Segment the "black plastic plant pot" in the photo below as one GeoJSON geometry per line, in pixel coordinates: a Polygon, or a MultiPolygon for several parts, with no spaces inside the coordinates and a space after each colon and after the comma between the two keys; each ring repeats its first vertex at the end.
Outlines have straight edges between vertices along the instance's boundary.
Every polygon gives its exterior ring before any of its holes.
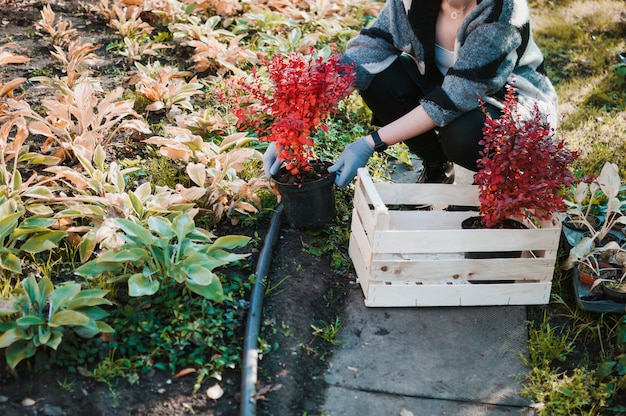
{"type": "MultiPolygon", "coordinates": [[[[482,259],[505,258],[519,258],[523,252],[519,251],[505,251],[483,252],[465,252],[465,259],[482,259]]],[[[473,216],[462,221],[462,229],[482,229],[487,228],[482,223],[480,216],[473,216]]],[[[506,219],[502,227],[506,229],[527,229],[525,225],[518,221],[510,219],[506,219]]]]}
{"type": "Polygon", "coordinates": [[[288,184],[275,181],[276,186],[281,196],[286,219],[294,228],[318,228],[324,226],[335,218],[336,212],[334,190],[334,184],[335,174],[328,173],[328,174],[314,181],[297,184],[288,184]]]}

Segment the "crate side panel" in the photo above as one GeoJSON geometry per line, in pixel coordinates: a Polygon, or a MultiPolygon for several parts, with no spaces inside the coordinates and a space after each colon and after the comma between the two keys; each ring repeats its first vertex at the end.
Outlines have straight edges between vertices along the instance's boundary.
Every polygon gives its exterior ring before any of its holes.
{"type": "Polygon", "coordinates": [[[404,284],[391,285],[370,283],[364,304],[369,307],[417,307],[440,306],[475,306],[498,305],[534,305],[545,304],[549,302],[551,287],[551,283],[524,283],[502,284],[454,284],[428,285],[404,284]]]}
{"type": "Polygon", "coordinates": [[[362,289],[365,296],[367,296],[367,292],[369,287],[370,271],[369,263],[364,262],[364,258],[352,236],[350,238],[348,251],[351,258],[357,275],[357,279],[362,289]]]}
{"type": "Polygon", "coordinates": [[[367,197],[359,187],[357,187],[353,200],[353,219],[352,223],[357,220],[370,240],[371,245],[373,237],[373,232],[376,226],[373,211],[369,207],[369,202],[367,197]]]}

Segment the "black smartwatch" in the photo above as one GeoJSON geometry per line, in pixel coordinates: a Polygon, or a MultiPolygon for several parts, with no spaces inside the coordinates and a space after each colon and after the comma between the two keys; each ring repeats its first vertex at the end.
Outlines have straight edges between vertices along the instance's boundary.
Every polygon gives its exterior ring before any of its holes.
{"type": "Polygon", "coordinates": [[[374,131],[370,133],[372,137],[374,142],[374,150],[377,152],[384,152],[388,147],[388,145],[382,141],[378,132],[374,131]]]}

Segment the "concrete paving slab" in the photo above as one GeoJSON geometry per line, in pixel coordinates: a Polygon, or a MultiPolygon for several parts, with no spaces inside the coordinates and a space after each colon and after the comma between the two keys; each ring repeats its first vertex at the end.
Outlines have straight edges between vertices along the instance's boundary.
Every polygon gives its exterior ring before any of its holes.
{"type": "Polygon", "coordinates": [[[529,401],[519,396],[522,380],[527,370],[519,356],[527,354],[527,332],[525,324],[526,314],[524,306],[424,308],[368,308],[364,305],[362,293],[358,287],[350,293],[346,309],[346,321],[339,337],[344,343],[335,350],[326,377],[327,384],[347,389],[391,395],[519,407],[530,406],[529,401]]]}
{"type": "Polygon", "coordinates": [[[533,412],[526,408],[499,406],[477,403],[458,402],[405,396],[394,396],[336,387],[332,387],[327,390],[327,398],[329,403],[344,403],[341,408],[335,406],[325,409],[324,416],[458,416],[532,416],[533,412]]]}

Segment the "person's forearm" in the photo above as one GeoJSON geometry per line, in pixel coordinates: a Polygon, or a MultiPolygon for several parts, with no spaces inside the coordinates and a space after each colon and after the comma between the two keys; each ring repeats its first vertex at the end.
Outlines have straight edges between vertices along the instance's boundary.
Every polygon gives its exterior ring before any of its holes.
{"type": "MultiPolygon", "coordinates": [[[[421,105],[420,105],[405,115],[381,128],[378,132],[382,141],[388,145],[392,145],[411,138],[415,137],[433,129],[436,125],[421,105]]],[[[368,138],[369,143],[374,147],[374,142],[370,135],[368,138]]]]}

